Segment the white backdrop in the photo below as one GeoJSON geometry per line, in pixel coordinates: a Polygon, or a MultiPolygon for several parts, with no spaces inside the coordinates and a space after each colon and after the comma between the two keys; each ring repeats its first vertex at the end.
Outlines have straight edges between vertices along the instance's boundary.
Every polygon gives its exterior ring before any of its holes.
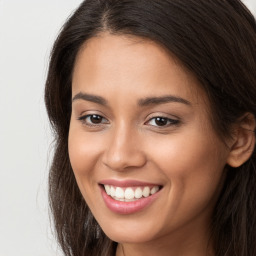
{"type": "MultiPolygon", "coordinates": [[[[51,232],[48,216],[47,193],[46,185],[50,154],[49,147],[52,139],[44,106],[43,98],[44,84],[46,76],[49,53],[54,40],[62,24],[82,0],[0,0],[0,256],[61,256],[51,232]]],[[[256,0],[244,0],[248,7],[256,14],[256,0]]]]}

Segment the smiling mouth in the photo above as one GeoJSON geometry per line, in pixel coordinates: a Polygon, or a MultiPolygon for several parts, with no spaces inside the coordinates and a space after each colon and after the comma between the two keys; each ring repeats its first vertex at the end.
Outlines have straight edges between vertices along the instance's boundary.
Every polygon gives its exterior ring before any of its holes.
{"type": "Polygon", "coordinates": [[[153,186],[149,186],[129,187],[119,187],[111,185],[104,184],[103,186],[107,195],[108,195],[115,200],[119,201],[128,202],[136,201],[142,198],[146,198],[158,192],[161,188],[162,187],[157,185],[153,186]]]}

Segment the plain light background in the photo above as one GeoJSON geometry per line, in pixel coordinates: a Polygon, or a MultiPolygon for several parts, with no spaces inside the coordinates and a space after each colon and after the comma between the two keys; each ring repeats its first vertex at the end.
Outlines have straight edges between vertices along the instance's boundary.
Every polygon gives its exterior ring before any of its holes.
{"type": "MultiPolygon", "coordinates": [[[[50,50],[57,34],[62,25],[67,18],[83,0],[0,0],[0,167],[0,256],[61,256],[51,230],[49,221],[47,197],[47,175],[52,153],[50,146],[52,139],[44,105],[43,94],[50,50]]],[[[244,0],[248,7],[256,14],[256,0],[244,0]]]]}

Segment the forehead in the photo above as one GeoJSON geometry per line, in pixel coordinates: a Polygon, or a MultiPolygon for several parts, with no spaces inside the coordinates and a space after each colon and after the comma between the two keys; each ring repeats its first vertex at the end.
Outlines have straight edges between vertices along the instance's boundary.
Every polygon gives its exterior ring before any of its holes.
{"type": "Polygon", "coordinates": [[[200,84],[194,75],[181,65],[181,63],[164,48],[158,44],[148,39],[145,39],[134,36],[120,35],[112,35],[107,33],[103,33],[98,36],[92,38],[87,41],[80,50],[76,59],[73,75],[72,86],[72,95],[81,91],[92,93],[104,90],[106,95],[114,90],[117,94],[123,92],[127,97],[130,92],[137,92],[138,95],[150,96],[153,94],[173,94],[187,98],[189,98],[196,104],[201,97],[205,98],[205,94],[200,84]]]}

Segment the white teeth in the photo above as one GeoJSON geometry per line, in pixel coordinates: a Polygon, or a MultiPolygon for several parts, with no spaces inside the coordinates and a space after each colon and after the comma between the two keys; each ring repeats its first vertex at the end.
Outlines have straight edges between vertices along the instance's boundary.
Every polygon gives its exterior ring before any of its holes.
{"type": "Polygon", "coordinates": [[[140,198],[142,197],[142,189],[140,188],[136,188],[135,193],[135,198],[139,199],[140,198]]]}
{"type": "Polygon", "coordinates": [[[111,187],[110,192],[111,197],[115,197],[115,189],[112,185],[111,187]]]}
{"type": "Polygon", "coordinates": [[[150,189],[150,187],[149,186],[145,186],[144,188],[139,187],[135,188],[137,189],[129,187],[127,188],[116,187],[109,185],[104,185],[106,193],[116,200],[120,201],[124,201],[128,202],[133,201],[139,199],[143,197],[145,198],[149,196],[154,194],[159,191],[160,187],[159,186],[155,186],[150,189]]]}
{"type": "Polygon", "coordinates": [[[156,186],[152,188],[150,192],[152,195],[159,191],[159,187],[157,186],[156,186]]]}
{"type": "Polygon", "coordinates": [[[110,186],[109,185],[105,185],[105,189],[107,194],[110,195],[111,193],[110,186]]]}
{"type": "Polygon", "coordinates": [[[125,194],[124,195],[124,190],[122,188],[118,187],[117,186],[115,193],[115,197],[120,198],[118,199],[123,199],[125,194]]]}
{"type": "Polygon", "coordinates": [[[134,192],[132,188],[126,188],[125,191],[125,195],[124,193],[125,199],[134,199],[134,192]]]}
{"type": "Polygon", "coordinates": [[[144,187],[143,192],[142,193],[144,197],[148,197],[150,193],[150,191],[149,187],[144,187]]]}

